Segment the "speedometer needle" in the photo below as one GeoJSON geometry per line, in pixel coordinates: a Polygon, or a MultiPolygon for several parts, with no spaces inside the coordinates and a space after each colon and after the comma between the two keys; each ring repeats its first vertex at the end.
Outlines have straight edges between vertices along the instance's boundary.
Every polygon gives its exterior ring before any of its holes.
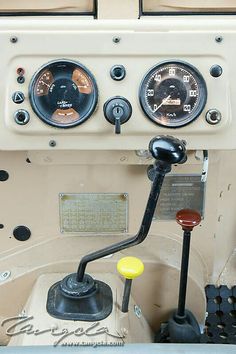
{"type": "Polygon", "coordinates": [[[166,103],[171,96],[170,94],[169,96],[162,100],[161,104],[155,109],[153,111],[154,114],[164,103],[166,103]]]}

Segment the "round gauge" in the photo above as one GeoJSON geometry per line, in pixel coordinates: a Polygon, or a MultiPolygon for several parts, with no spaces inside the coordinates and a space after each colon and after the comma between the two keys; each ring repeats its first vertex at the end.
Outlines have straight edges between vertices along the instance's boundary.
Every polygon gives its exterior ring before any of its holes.
{"type": "Polygon", "coordinates": [[[190,123],[200,115],[205,105],[207,96],[207,91],[205,82],[202,76],[196,68],[186,63],[178,61],[171,62],[163,62],[151,69],[145,76],[140,87],[139,97],[142,108],[147,117],[157,124],[163,126],[171,128],[178,128],[190,123]]]}
{"type": "Polygon", "coordinates": [[[50,125],[60,128],[70,128],[81,124],[91,116],[95,109],[97,104],[98,94],[97,86],[92,74],[83,66],[77,62],[66,60],[57,60],[49,63],[41,68],[34,76],[31,81],[29,91],[30,101],[34,111],[42,121],[50,125]]]}

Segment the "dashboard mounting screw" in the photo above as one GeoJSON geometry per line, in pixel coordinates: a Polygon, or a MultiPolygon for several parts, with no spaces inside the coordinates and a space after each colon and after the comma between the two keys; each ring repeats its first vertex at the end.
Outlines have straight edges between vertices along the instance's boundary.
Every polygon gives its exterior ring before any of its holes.
{"type": "Polygon", "coordinates": [[[223,37],[221,36],[217,36],[216,35],[215,40],[217,43],[221,43],[223,41],[223,37]]]}
{"type": "Polygon", "coordinates": [[[16,36],[12,36],[10,39],[10,42],[15,44],[16,42],[17,44],[18,38],[16,36]]]}
{"type": "Polygon", "coordinates": [[[116,45],[117,44],[121,41],[121,38],[117,36],[113,37],[113,41],[116,45]]]}
{"type": "Polygon", "coordinates": [[[11,273],[10,271],[3,271],[5,272],[1,272],[0,275],[0,282],[4,282],[5,281],[10,277],[11,273]]]}
{"type": "Polygon", "coordinates": [[[50,140],[49,143],[50,148],[51,147],[55,147],[56,145],[56,141],[54,140],[50,140]]]}
{"type": "Polygon", "coordinates": [[[142,312],[141,308],[137,305],[134,305],[134,312],[137,317],[140,318],[142,317],[142,312]]]}

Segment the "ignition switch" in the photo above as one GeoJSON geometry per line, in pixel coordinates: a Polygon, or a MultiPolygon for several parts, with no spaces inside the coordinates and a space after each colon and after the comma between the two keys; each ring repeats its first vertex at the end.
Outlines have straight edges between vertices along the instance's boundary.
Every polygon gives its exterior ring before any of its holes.
{"type": "Polygon", "coordinates": [[[115,125],[115,133],[120,135],[121,131],[121,125],[127,122],[131,116],[132,114],[132,107],[130,103],[126,98],[118,96],[117,96],[108,100],[104,105],[104,113],[105,117],[109,123],[115,125]]]}

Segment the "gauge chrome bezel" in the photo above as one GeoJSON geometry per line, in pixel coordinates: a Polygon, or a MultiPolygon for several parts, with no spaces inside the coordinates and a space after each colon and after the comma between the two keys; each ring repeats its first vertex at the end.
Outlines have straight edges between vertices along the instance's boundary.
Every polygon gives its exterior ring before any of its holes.
{"type": "Polygon", "coordinates": [[[173,59],[175,60],[170,60],[162,61],[157,64],[153,66],[147,71],[142,80],[139,87],[139,102],[143,112],[149,120],[150,120],[156,125],[160,126],[164,128],[177,129],[185,126],[192,123],[194,121],[200,116],[205,107],[207,100],[207,88],[206,83],[202,75],[198,69],[191,64],[187,62],[181,60],[177,60],[173,59]],[[185,69],[191,73],[197,82],[199,89],[199,101],[196,108],[190,113],[191,119],[187,118],[178,124],[172,125],[165,124],[158,122],[156,117],[153,116],[149,106],[147,104],[145,98],[145,93],[146,89],[145,86],[153,73],[160,68],[168,65],[177,65],[181,66],[185,69]]]}
{"type": "Polygon", "coordinates": [[[82,124],[89,119],[96,109],[98,102],[98,89],[96,81],[94,76],[88,68],[79,62],[64,58],[60,59],[53,60],[41,66],[33,75],[30,82],[28,90],[29,94],[29,100],[32,108],[37,117],[46,124],[56,128],[65,129],[72,128],[82,124]],[[87,113],[82,117],[84,118],[79,119],[75,122],[67,124],[62,124],[54,122],[51,120],[46,118],[40,111],[37,106],[35,102],[35,97],[34,92],[35,84],[40,75],[45,69],[50,68],[50,66],[56,64],[61,64],[66,63],[73,64],[80,68],[87,74],[93,85],[94,91],[93,96],[93,100],[89,109],[87,113]]]}

